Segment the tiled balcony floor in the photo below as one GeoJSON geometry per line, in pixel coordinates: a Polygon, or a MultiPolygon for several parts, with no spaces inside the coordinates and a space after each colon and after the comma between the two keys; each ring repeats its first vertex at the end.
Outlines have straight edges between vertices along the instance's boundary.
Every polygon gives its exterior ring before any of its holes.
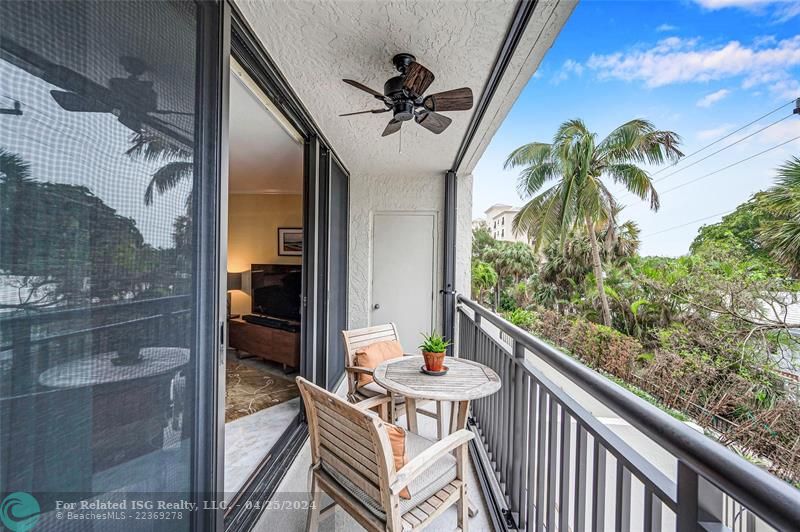
{"type": "MultiPolygon", "coordinates": [[[[283,505],[279,508],[267,508],[254,529],[257,532],[295,532],[305,530],[306,518],[307,513],[305,509],[292,507],[299,502],[308,500],[308,471],[310,463],[310,446],[306,443],[275,494],[273,506],[283,505]]],[[[480,513],[469,520],[469,530],[474,531],[489,531],[493,530],[486,505],[474,465],[470,462],[467,479],[469,496],[480,513]]],[[[320,531],[353,531],[364,530],[349,515],[337,507],[334,513],[320,523],[320,531]]],[[[436,519],[427,530],[433,532],[458,530],[456,518],[456,509],[454,505],[436,519]]],[[[431,439],[436,440],[436,421],[425,416],[418,416],[419,434],[431,439]]],[[[445,419],[449,419],[449,406],[445,405],[445,419]]],[[[405,428],[405,415],[397,422],[405,428]]],[[[422,407],[430,410],[433,405],[428,403],[422,407]]],[[[330,503],[329,499],[323,502],[323,508],[330,503]]]]}

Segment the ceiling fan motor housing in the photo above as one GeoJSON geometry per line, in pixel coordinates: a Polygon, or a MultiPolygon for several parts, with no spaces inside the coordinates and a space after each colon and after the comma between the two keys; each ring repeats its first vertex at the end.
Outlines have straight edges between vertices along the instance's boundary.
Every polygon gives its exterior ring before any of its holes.
{"type": "Polygon", "coordinates": [[[390,98],[395,99],[402,98],[404,97],[403,88],[403,76],[396,76],[387,80],[384,85],[384,95],[390,98]]]}

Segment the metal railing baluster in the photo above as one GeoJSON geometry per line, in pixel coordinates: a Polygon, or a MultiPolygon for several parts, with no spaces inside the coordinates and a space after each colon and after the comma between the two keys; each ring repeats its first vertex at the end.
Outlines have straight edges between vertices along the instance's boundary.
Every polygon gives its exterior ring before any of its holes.
{"type": "Polygon", "coordinates": [[[678,504],[677,519],[677,532],[696,532],[698,525],[698,474],[683,462],[678,460],[677,487],[677,500],[678,504]]]}
{"type": "Polygon", "coordinates": [[[548,417],[548,424],[549,433],[548,435],[547,472],[547,531],[555,531],[556,515],[556,496],[557,492],[556,479],[558,468],[558,404],[554,396],[550,396],[550,405],[548,417]]]}
{"type": "Polygon", "coordinates": [[[571,431],[572,419],[567,412],[565,408],[561,408],[561,464],[559,476],[559,530],[565,532],[569,530],[569,504],[570,484],[569,479],[570,475],[571,431]]]}
{"type": "Polygon", "coordinates": [[[547,441],[547,407],[549,397],[543,386],[539,385],[539,392],[538,414],[537,425],[537,452],[536,467],[537,471],[536,484],[536,530],[540,531],[544,530],[546,508],[545,503],[546,466],[545,462],[547,441]]]}
{"type": "Polygon", "coordinates": [[[574,524],[574,531],[579,532],[585,530],[586,518],[586,509],[587,491],[586,486],[588,443],[587,433],[584,427],[578,421],[577,426],[576,444],[575,481],[575,501],[574,524]]]}
{"type": "Polygon", "coordinates": [[[606,475],[606,452],[599,440],[594,437],[593,472],[593,481],[592,488],[593,492],[592,515],[592,530],[596,531],[603,530],[605,526],[605,497],[606,475]]]}
{"type": "Polygon", "coordinates": [[[513,432],[511,455],[511,470],[509,487],[510,495],[511,511],[518,513],[518,527],[524,527],[521,496],[521,478],[524,465],[523,450],[525,437],[526,413],[524,409],[523,384],[523,370],[515,364],[517,359],[524,358],[524,347],[515,340],[512,345],[513,357],[513,379],[514,384],[512,428],[513,432]]]}
{"type": "Polygon", "coordinates": [[[529,423],[529,428],[527,476],[527,499],[526,530],[530,531],[535,530],[536,516],[536,497],[535,486],[537,475],[537,458],[538,440],[536,432],[538,424],[539,408],[538,410],[539,392],[539,387],[535,380],[531,376],[530,381],[529,412],[532,416],[529,423]]]}
{"type": "Polygon", "coordinates": [[[630,502],[631,476],[630,472],[626,469],[621,461],[617,460],[616,481],[615,510],[615,530],[618,532],[630,532],[630,502]]]}

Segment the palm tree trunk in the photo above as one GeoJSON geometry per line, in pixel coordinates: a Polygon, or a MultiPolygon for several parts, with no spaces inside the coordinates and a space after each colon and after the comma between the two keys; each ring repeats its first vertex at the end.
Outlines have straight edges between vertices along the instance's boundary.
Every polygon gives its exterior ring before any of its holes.
{"type": "Polygon", "coordinates": [[[603,321],[604,325],[612,327],[612,320],[609,304],[604,288],[603,271],[599,252],[599,248],[593,223],[587,215],[585,221],[589,238],[591,244],[593,268],[602,308],[603,321]]]}

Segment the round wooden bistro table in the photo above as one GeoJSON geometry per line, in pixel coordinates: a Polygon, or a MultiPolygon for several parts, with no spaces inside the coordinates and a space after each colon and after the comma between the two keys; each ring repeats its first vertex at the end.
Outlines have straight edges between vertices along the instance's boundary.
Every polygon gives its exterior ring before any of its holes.
{"type": "MultiPolygon", "coordinates": [[[[494,394],[501,388],[501,379],[492,369],[476,362],[446,356],[445,364],[449,369],[445,375],[434,376],[423,373],[420,369],[424,364],[424,358],[420,356],[405,356],[380,363],[374,370],[373,378],[376,383],[386,389],[392,396],[401,395],[405,398],[406,412],[409,431],[417,432],[417,412],[416,401],[423,400],[451,403],[450,433],[466,428],[470,401],[494,394]]],[[[470,518],[478,514],[475,506],[470,500],[469,509],[470,518]]]]}

